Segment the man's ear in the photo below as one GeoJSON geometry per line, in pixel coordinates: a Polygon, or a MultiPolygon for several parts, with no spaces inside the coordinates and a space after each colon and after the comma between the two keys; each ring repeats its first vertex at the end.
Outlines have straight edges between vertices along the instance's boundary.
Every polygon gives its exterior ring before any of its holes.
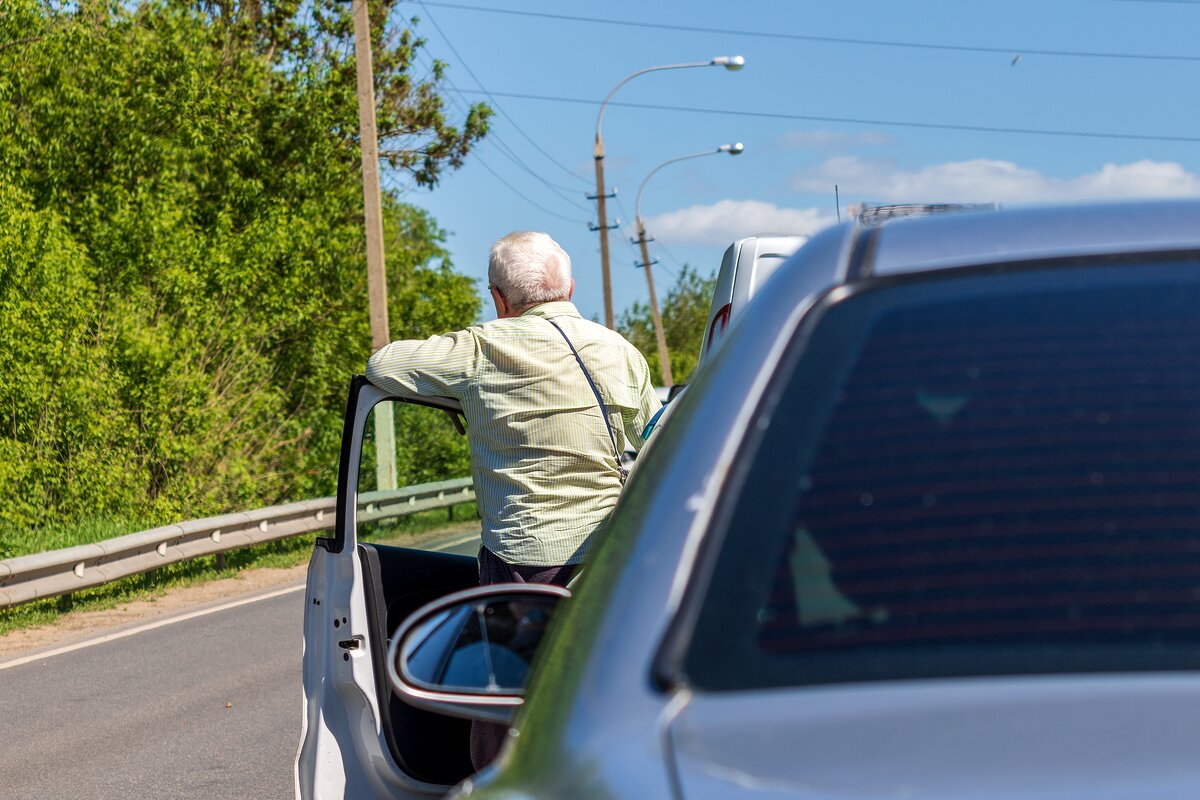
{"type": "Polygon", "coordinates": [[[496,309],[498,318],[504,318],[512,316],[512,311],[505,297],[498,287],[493,285],[489,287],[496,309]]]}
{"type": "Polygon", "coordinates": [[[570,286],[568,294],[568,300],[570,300],[573,296],[574,291],[575,287],[575,282],[573,277],[570,282],[570,286]]]}

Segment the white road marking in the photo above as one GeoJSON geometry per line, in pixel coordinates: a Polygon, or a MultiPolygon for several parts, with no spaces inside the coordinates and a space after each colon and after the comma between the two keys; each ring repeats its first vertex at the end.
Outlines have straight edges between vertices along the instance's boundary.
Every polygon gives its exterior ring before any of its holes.
{"type": "MultiPolygon", "coordinates": [[[[36,653],[0,663],[0,671],[46,659],[124,638],[177,623],[303,590],[307,587],[300,584],[206,608],[89,639],[47,651],[36,653]]],[[[474,533],[468,536],[438,545],[428,549],[432,551],[446,550],[478,539],[479,533],[474,533]]]]}
{"type": "Polygon", "coordinates": [[[459,545],[464,544],[473,540],[479,540],[480,534],[476,532],[460,539],[444,543],[436,547],[428,548],[432,551],[439,551],[446,550],[459,545]]]}
{"type": "Polygon", "coordinates": [[[0,663],[0,671],[10,668],[45,659],[132,636],[144,632],[256,602],[303,590],[305,586],[301,584],[242,599],[164,619],[86,640],[47,651],[26,656],[0,663]]]}

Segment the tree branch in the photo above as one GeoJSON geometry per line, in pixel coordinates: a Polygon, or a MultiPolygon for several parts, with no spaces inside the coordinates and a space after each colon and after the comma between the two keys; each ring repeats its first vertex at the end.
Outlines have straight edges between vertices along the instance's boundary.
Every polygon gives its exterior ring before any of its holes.
{"type": "Polygon", "coordinates": [[[19,45],[39,41],[45,38],[44,36],[41,35],[35,36],[26,37],[8,42],[0,43],[0,51],[19,45]]]}

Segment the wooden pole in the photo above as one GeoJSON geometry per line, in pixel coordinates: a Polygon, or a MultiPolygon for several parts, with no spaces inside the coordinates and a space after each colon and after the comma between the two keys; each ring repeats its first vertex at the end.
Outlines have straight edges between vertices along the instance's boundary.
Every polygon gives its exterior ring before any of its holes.
{"type": "Polygon", "coordinates": [[[608,222],[606,214],[606,196],[603,172],[604,151],[602,140],[597,130],[594,152],[594,157],[597,192],[598,229],[600,240],[602,280],[602,287],[606,328],[615,329],[612,294],[608,239],[608,222]]]}
{"type": "Polygon", "coordinates": [[[643,221],[639,217],[637,221],[639,244],[648,287],[649,299],[664,387],[669,388],[674,384],[669,358],[669,354],[653,281],[651,264],[648,254],[646,235],[643,221]]]}
{"type": "MultiPolygon", "coordinates": [[[[367,0],[353,0],[357,86],[360,126],[360,142],[363,179],[365,229],[368,281],[368,298],[372,353],[390,342],[385,263],[383,241],[382,209],[377,138],[375,96],[368,7],[367,0]]],[[[397,488],[393,415],[391,403],[381,403],[375,411],[377,466],[377,489],[382,490],[397,488]]]]}

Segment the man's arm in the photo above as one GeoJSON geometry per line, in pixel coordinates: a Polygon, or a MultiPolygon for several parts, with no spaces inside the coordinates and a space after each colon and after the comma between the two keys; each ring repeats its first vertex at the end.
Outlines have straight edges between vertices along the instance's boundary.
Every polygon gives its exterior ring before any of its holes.
{"type": "Polygon", "coordinates": [[[628,444],[636,450],[640,450],[645,442],[642,437],[642,432],[653,416],[662,406],[654,390],[647,363],[638,351],[630,345],[633,355],[630,372],[634,384],[638,407],[631,413],[622,413],[622,420],[628,444]]]}
{"type": "Polygon", "coordinates": [[[367,362],[366,375],[370,382],[387,392],[402,395],[463,397],[466,387],[478,373],[481,361],[478,341],[471,331],[465,330],[432,337],[426,340],[404,340],[392,342],[376,352],[367,362]]]}

